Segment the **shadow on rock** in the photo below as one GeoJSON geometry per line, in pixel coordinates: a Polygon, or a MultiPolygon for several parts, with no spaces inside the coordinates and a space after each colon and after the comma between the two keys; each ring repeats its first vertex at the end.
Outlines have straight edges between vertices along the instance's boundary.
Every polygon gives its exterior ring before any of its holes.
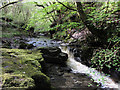
{"type": "Polygon", "coordinates": [[[47,63],[59,64],[63,66],[66,65],[66,62],[68,58],[68,55],[65,53],[61,52],[61,51],[58,47],[50,48],[52,47],[49,47],[45,48],[39,48],[40,51],[41,49],[41,51],[43,54],[42,53],[43,57],[47,63]]]}

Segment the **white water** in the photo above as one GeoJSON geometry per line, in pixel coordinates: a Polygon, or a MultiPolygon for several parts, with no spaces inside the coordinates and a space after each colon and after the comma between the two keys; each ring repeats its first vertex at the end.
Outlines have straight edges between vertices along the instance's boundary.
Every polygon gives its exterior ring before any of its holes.
{"type": "Polygon", "coordinates": [[[63,46],[59,48],[63,51],[62,52],[69,54],[68,55],[68,59],[67,63],[68,67],[70,67],[74,73],[84,73],[90,76],[91,78],[92,76],[92,79],[96,82],[101,84],[102,86],[102,88],[118,88],[118,84],[113,81],[109,76],[107,76],[103,73],[98,72],[98,71],[93,68],[88,67],[85,65],[81,64],[81,63],[76,61],[74,58],[73,54],[71,53],[67,47],[63,46]]]}

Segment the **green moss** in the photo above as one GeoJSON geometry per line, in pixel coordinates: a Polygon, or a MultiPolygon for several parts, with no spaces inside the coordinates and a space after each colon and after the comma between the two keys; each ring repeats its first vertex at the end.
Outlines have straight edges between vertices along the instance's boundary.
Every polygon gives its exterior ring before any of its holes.
{"type": "Polygon", "coordinates": [[[34,51],[33,52],[28,50],[16,49],[3,49],[2,47],[1,51],[3,52],[2,57],[3,55],[3,62],[2,66],[6,68],[5,69],[4,71],[8,70],[9,69],[14,70],[14,73],[25,73],[29,75],[31,75],[29,74],[33,71],[40,71],[42,68],[39,62],[43,60],[43,59],[40,52],[36,52],[36,55],[34,51]]]}
{"type": "MultiPolygon", "coordinates": [[[[0,49],[2,52],[2,66],[3,70],[2,68],[3,76],[2,74],[3,80],[3,87],[31,87],[35,85],[33,85],[33,81],[35,82],[36,78],[34,76],[44,77],[44,80],[41,80],[41,78],[39,78],[40,80],[41,81],[45,83],[49,83],[50,85],[49,81],[50,79],[45,74],[41,72],[42,68],[41,64],[40,63],[41,61],[42,63],[44,59],[43,59],[41,54],[39,50],[38,51],[32,50],[34,51],[19,49],[12,49],[0,48],[0,49]],[[18,75],[19,79],[16,79],[12,77],[16,76],[15,77],[18,75]],[[21,79],[24,81],[19,81],[20,78],[21,79]],[[12,82],[12,86],[11,84],[12,82]],[[35,78],[32,78],[33,77],[35,78]]],[[[36,86],[36,83],[35,84],[36,86]]]]}
{"type": "Polygon", "coordinates": [[[9,87],[25,87],[23,88],[34,87],[35,86],[34,81],[33,79],[20,74],[8,74],[6,73],[2,75],[3,82],[3,86],[4,88],[9,87]]]}

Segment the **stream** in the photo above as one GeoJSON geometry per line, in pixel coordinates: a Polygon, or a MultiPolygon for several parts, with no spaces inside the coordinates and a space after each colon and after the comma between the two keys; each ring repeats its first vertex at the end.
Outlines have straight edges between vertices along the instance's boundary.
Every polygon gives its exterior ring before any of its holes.
{"type": "Polygon", "coordinates": [[[28,44],[33,44],[36,48],[41,47],[59,47],[61,42],[62,41],[57,41],[53,40],[48,37],[42,36],[41,36],[37,38],[27,38],[28,43],[27,41],[28,44]]]}
{"type": "Polygon", "coordinates": [[[103,73],[98,72],[96,69],[88,67],[89,66],[84,65],[79,62],[77,62],[74,58],[74,56],[72,52],[70,52],[70,48],[71,48],[70,46],[62,45],[60,44],[63,42],[59,41],[56,41],[44,36],[40,36],[39,38],[27,38],[28,44],[32,44],[36,47],[34,48],[43,47],[58,47],[62,50],[61,51],[68,54],[67,66],[72,69],[72,73],[80,73],[85,74],[93,79],[94,81],[95,82],[101,85],[101,88],[118,88],[118,84],[113,81],[109,76],[107,76],[103,73]]]}
{"type": "Polygon", "coordinates": [[[91,77],[93,78],[91,79],[95,80],[93,81],[98,83],[101,84],[101,88],[118,88],[118,84],[117,84],[108,76],[107,76],[103,73],[98,72],[98,71],[93,68],[88,67],[85,65],[81,64],[81,63],[76,61],[74,58],[73,53],[71,53],[69,49],[70,47],[69,47],[64,46],[60,47],[62,51],[62,52],[67,53],[69,58],[68,59],[67,63],[68,67],[70,67],[74,73],[84,73],[91,77]]]}

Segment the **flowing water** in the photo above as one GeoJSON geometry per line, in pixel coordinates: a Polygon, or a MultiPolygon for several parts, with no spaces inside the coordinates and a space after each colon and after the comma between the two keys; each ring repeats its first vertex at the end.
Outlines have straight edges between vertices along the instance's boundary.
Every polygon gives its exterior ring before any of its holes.
{"type": "Polygon", "coordinates": [[[82,73],[86,74],[91,77],[92,77],[94,81],[102,85],[100,86],[103,88],[118,88],[118,84],[113,81],[109,76],[107,76],[103,73],[98,72],[96,69],[88,67],[85,65],[81,64],[81,63],[76,61],[74,58],[74,56],[72,52],[70,52],[69,48],[71,47],[65,46],[60,46],[61,41],[60,43],[60,41],[55,41],[43,36],[42,37],[36,38],[28,38],[28,42],[26,43],[32,44],[37,47],[59,47],[62,51],[63,52],[68,54],[68,59],[67,63],[68,67],[70,67],[72,69],[73,73],[82,73]]]}
{"type": "Polygon", "coordinates": [[[60,45],[61,41],[57,41],[53,40],[48,37],[42,36],[41,36],[37,38],[27,38],[28,43],[27,41],[28,44],[33,44],[35,47],[39,48],[37,47],[58,47],[60,45]]]}
{"type": "Polygon", "coordinates": [[[68,46],[60,46],[60,50],[61,48],[62,52],[67,53],[69,58],[68,59],[67,63],[68,67],[70,67],[74,73],[82,73],[86,74],[91,77],[92,77],[94,81],[102,85],[100,86],[103,88],[118,88],[118,84],[113,81],[109,76],[107,76],[103,73],[98,72],[98,71],[93,68],[88,67],[85,65],[81,64],[81,63],[76,61],[74,58],[73,53],[71,53],[68,46]]]}

